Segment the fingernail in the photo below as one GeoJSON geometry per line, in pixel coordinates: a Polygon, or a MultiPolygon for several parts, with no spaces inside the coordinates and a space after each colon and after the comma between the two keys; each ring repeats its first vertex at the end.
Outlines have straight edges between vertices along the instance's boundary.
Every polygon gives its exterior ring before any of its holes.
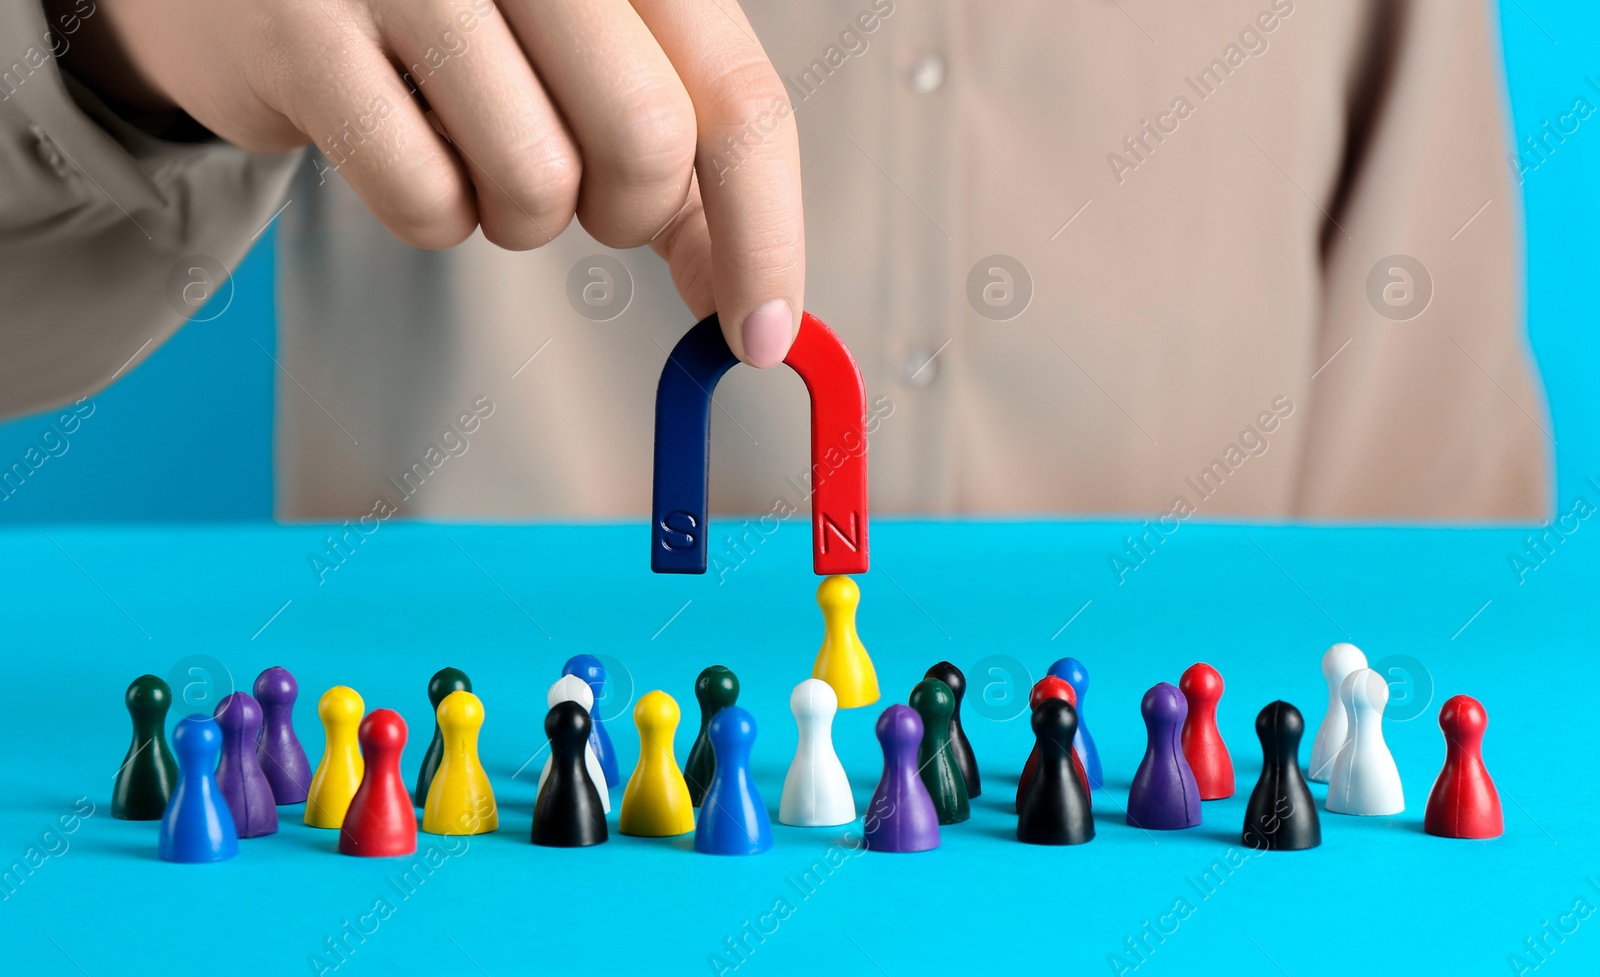
{"type": "Polygon", "coordinates": [[[752,311],[743,322],[741,332],[747,360],[750,364],[763,369],[772,367],[782,362],[790,346],[793,334],[793,312],[785,299],[774,299],[764,303],[752,311]]]}

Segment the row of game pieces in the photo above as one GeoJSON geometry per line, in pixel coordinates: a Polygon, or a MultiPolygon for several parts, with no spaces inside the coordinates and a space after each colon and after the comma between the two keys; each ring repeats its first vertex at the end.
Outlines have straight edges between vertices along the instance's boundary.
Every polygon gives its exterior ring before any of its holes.
{"type": "MultiPolygon", "coordinates": [[[[313,774],[293,728],[292,713],[299,686],[287,669],[274,666],[257,677],[254,696],[239,691],[222,698],[211,717],[191,715],[175,724],[170,751],[162,729],[172,695],[166,682],[150,674],[134,680],[125,696],[135,734],[115,783],[113,813],[122,820],[161,820],[160,854],[172,862],[208,862],[234,857],[239,839],[261,837],[279,830],[277,806],[305,803],[305,824],[340,829],[339,851],[377,857],[410,854],[416,847],[417,824],[412,801],[423,808],[422,831],[441,834],[478,834],[499,828],[493,790],[478,758],[477,739],[484,711],[465,673],[450,667],[437,672],[427,688],[437,721],[412,796],[400,786],[399,762],[406,735],[404,719],[388,708],[367,713],[359,693],[340,685],[326,691],[317,704],[327,746],[313,774]]],[[[624,794],[619,827],[626,834],[660,838],[696,831],[696,849],[716,854],[744,848],[759,817],[760,851],[771,845],[770,828],[748,772],[748,747],[755,734],[754,718],[734,705],[739,685],[732,671],[717,665],[703,672],[696,686],[703,721],[688,763],[690,779],[678,768],[672,745],[680,714],[675,700],[660,690],[644,695],[633,710],[641,741],[640,760],[624,794]],[[694,818],[694,807],[743,813],[743,822],[720,830],[718,818],[694,818]]],[[[591,707],[606,681],[603,666],[591,655],[571,658],[548,694],[545,727],[551,752],[540,778],[532,841],[545,845],[584,846],[606,841],[609,788],[617,783],[615,750],[591,707]]],[[[802,740],[785,794],[781,819],[794,824],[845,824],[856,818],[848,781],[831,745],[830,730],[838,699],[827,683],[809,678],[797,688],[791,702],[802,727],[802,740]]]]}
{"type": "MultiPolygon", "coordinates": [[[[864,822],[867,848],[918,852],[939,846],[938,826],[965,821],[981,787],[976,760],[959,719],[965,676],[950,662],[940,662],[911,691],[907,704],[888,707],[876,724],[885,766],[864,822]]],[[[1184,672],[1178,687],[1162,682],[1148,692],[1141,707],[1148,731],[1147,751],[1130,790],[1127,823],[1144,828],[1180,829],[1200,824],[1200,802],[1234,794],[1234,768],[1215,718],[1224,683],[1216,668],[1201,662],[1184,672]]],[[[1068,657],[1057,662],[1029,694],[1035,742],[1017,791],[1018,838],[1037,844],[1076,844],[1093,839],[1090,795],[1103,781],[1098,752],[1076,709],[1089,680],[1083,664],[1068,657]]],[[[702,724],[684,771],[691,806],[702,808],[699,829],[682,803],[668,804],[682,819],[666,818],[665,834],[697,830],[697,849],[748,855],[772,844],[764,806],[747,772],[755,721],[736,705],[739,682],[730,670],[720,665],[703,670],[696,683],[702,724]],[[717,788],[718,762],[736,763],[726,798],[717,788]]],[[[1323,772],[1331,782],[1328,810],[1348,814],[1393,814],[1404,808],[1380,726],[1388,688],[1352,646],[1341,644],[1325,655],[1325,673],[1336,692],[1318,738],[1336,744],[1323,772]]],[[[1316,808],[1297,760],[1305,720],[1293,705],[1280,701],[1267,705],[1256,718],[1264,768],[1246,810],[1243,841],[1262,850],[1295,850],[1317,846],[1321,836],[1316,808]]],[[[1445,704],[1439,719],[1447,741],[1446,763],[1429,797],[1426,831],[1448,837],[1495,837],[1504,830],[1497,794],[1481,759],[1481,740],[1487,717],[1475,699],[1459,695],[1445,704]]],[[[790,698],[800,737],[779,808],[780,822],[808,826],[849,823],[856,814],[848,779],[831,746],[831,721],[838,702],[830,686],[813,678],[799,684],[790,698]]],[[[662,694],[671,707],[670,728],[643,701],[635,712],[642,743],[652,743],[653,757],[640,756],[644,782],[673,781],[676,770],[670,747],[677,706],[662,694]]]]}
{"type": "MultiPolygon", "coordinates": [[[[135,680],[127,695],[136,737],[117,779],[114,813],[122,818],[163,817],[162,856],[175,861],[213,861],[236,853],[236,841],[277,831],[277,805],[306,802],[305,823],[341,829],[340,851],[373,856],[410,854],[417,844],[413,801],[424,808],[422,831],[471,835],[499,828],[493,792],[476,752],[484,710],[464,672],[442,668],[428,685],[438,721],[412,796],[399,783],[406,724],[384,708],[363,718],[364,705],[355,690],[335,686],[318,703],[329,744],[313,777],[291,725],[297,685],[287,670],[272,667],[257,678],[254,697],[238,692],[220,701],[214,717],[190,716],[173,731],[180,769],[175,776],[161,729],[170,691],[153,675],[135,680]]],[[[640,761],[625,791],[619,828],[626,834],[667,837],[695,831],[697,851],[751,855],[772,846],[766,810],[748,770],[755,720],[736,704],[740,685],[731,670],[719,665],[704,669],[695,683],[701,726],[681,773],[671,748],[680,710],[661,690],[646,694],[633,710],[641,741],[640,761]]],[[[966,680],[957,666],[941,661],[912,689],[908,706],[890,706],[876,724],[885,766],[864,823],[868,848],[920,852],[940,845],[939,827],[968,819],[970,798],[981,791],[977,764],[959,719],[966,680]]],[[[1129,795],[1127,821],[1144,829],[1177,829],[1200,824],[1200,802],[1233,795],[1233,766],[1215,721],[1222,676],[1203,662],[1185,671],[1178,688],[1163,682],[1149,691],[1141,705],[1150,741],[1129,795]]],[[[1078,844],[1094,838],[1091,792],[1102,784],[1098,754],[1077,710],[1089,679],[1081,662],[1059,660],[1029,694],[1035,743],[1017,790],[1018,838],[1035,844],[1078,844]]],[[[606,841],[610,786],[615,786],[615,750],[590,709],[605,680],[603,667],[590,655],[571,659],[547,695],[550,750],[535,803],[533,841],[545,845],[584,846],[606,841]]],[[[1330,685],[1340,690],[1317,739],[1345,741],[1327,764],[1334,779],[1329,809],[1389,814],[1392,759],[1360,731],[1378,726],[1387,689],[1357,669],[1359,652],[1344,644],[1323,658],[1330,685]]],[[[1265,764],[1246,814],[1244,840],[1260,849],[1293,850],[1320,844],[1320,825],[1296,757],[1304,723],[1294,706],[1275,701],[1257,717],[1265,764]]],[[[779,821],[804,826],[847,824],[857,818],[852,791],[830,740],[837,698],[829,684],[813,678],[798,684],[790,699],[800,738],[780,802],[779,821]]],[[[1458,837],[1491,837],[1501,832],[1498,800],[1478,752],[1485,719],[1477,701],[1461,695],[1447,703],[1440,717],[1451,749],[1428,804],[1427,831],[1458,837]]]]}
{"type": "MultiPolygon", "coordinates": [[[[306,824],[341,830],[340,851],[365,855],[408,854],[416,847],[414,803],[423,808],[422,831],[469,835],[499,828],[493,791],[476,752],[484,710],[464,672],[448,667],[435,674],[427,690],[437,723],[411,796],[400,786],[399,759],[407,731],[398,713],[382,708],[366,716],[360,694],[342,685],[327,691],[318,704],[328,743],[314,776],[292,727],[297,685],[285,668],[270,668],[255,680],[253,696],[238,692],[220,701],[213,717],[189,716],[173,734],[182,763],[174,764],[161,733],[171,690],[155,676],[142,676],[127,691],[135,736],[117,781],[114,811],[119,818],[163,818],[162,853],[175,861],[213,860],[236,851],[236,840],[277,831],[277,805],[304,803],[306,824]],[[185,790],[184,770],[196,770],[195,790],[185,790]]],[[[624,793],[619,828],[626,834],[667,837],[695,831],[697,850],[750,854],[771,847],[770,825],[747,766],[756,728],[753,716],[737,706],[738,679],[719,664],[702,671],[695,684],[701,727],[681,772],[672,751],[680,710],[666,692],[650,692],[634,707],[641,757],[624,793]]],[[[965,677],[952,663],[931,667],[903,705],[889,706],[876,724],[885,767],[863,823],[868,847],[912,852],[937,847],[939,825],[964,822],[981,787],[976,759],[959,720],[965,677]]],[[[871,704],[880,697],[876,675],[854,626],[859,590],[850,578],[835,575],[818,586],[825,635],[812,674],[790,696],[800,740],[780,801],[779,821],[804,827],[850,823],[857,815],[850,785],[831,743],[831,723],[837,708],[871,704]]],[[[1215,719],[1224,683],[1215,669],[1201,662],[1185,672],[1178,687],[1161,682],[1143,698],[1148,747],[1130,791],[1127,821],[1142,828],[1179,829],[1200,824],[1200,802],[1233,795],[1233,766],[1215,719]]],[[[541,775],[532,835],[535,843],[578,847],[605,841],[611,790],[620,783],[616,752],[592,705],[603,696],[605,668],[591,655],[570,659],[547,695],[550,756],[541,775]]],[[[1076,844],[1092,839],[1091,792],[1103,786],[1102,763],[1080,711],[1089,676],[1080,661],[1057,661],[1029,693],[1035,743],[1016,791],[1019,839],[1040,844],[1076,844]]],[[[1394,814],[1404,808],[1397,770],[1381,735],[1388,686],[1353,645],[1340,644],[1323,656],[1330,704],[1313,748],[1310,778],[1330,781],[1328,810],[1352,814],[1394,814]]],[[[1297,759],[1304,721],[1293,705],[1275,701],[1257,716],[1265,764],[1246,815],[1245,841],[1279,851],[1320,844],[1320,824],[1297,759]]],[[[1493,837],[1503,830],[1497,794],[1481,761],[1484,710],[1475,700],[1458,695],[1440,713],[1449,748],[1424,821],[1428,832],[1455,837],[1493,837]]]]}
{"type": "MultiPolygon", "coordinates": [[[[1199,826],[1202,801],[1232,797],[1235,787],[1233,764],[1215,717],[1224,686],[1221,675],[1210,664],[1196,663],[1184,672],[1177,687],[1163,682],[1147,691],[1140,708],[1147,730],[1147,749],[1129,791],[1126,822],[1145,829],[1173,830],[1199,826]]],[[[1100,760],[1077,712],[1088,678],[1080,662],[1063,658],[1029,694],[1036,744],[1018,788],[1019,839],[1040,844],[1078,844],[1094,838],[1089,792],[1100,787],[1100,760]]],[[[1354,645],[1342,642],[1327,650],[1322,664],[1331,699],[1314,744],[1309,778],[1330,784],[1326,809],[1341,814],[1374,816],[1398,814],[1405,809],[1398,769],[1383,737],[1382,718],[1389,696],[1388,685],[1354,645]]],[[[1303,850],[1321,844],[1321,829],[1316,806],[1297,761],[1305,721],[1294,705],[1278,700],[1261,709],[1255,725],[1263,754],[1262,773],[1248,803],[1242,835],[1244,843],[1260,850],[1303,850]]],[[[1480,702],[1461,694],[1443,704],[1438,719],[1446,741],[1446,759],[1429,796],[1424,821],[1426,833],[1453,838],[1493,838],[1504,832],[1499,796],[1483,762],[1481,746],[1488,719],[1480,702]]]]}
{"type": "MultiPolygon", "coordinates": [[[[966,821],[981,785],[976,759],[959,720],[966,679],[955,665],[941,661],[911,690],[907,705],[890,705],[875,726],[885,766],[864,822],[867,848],[889,851],[925,851],[940,846],[940,826],[966,821]]],[[[1185,671],[1178,686],[1161,682],[1147,692],[1141,705],[1148,745],[1129,792],[1126,821],[1143,829],[1176,830],[1201,824],[1201,801],[1231,797],[1236,787],[1232,761],[1217,724],[1217,709],[1225,684],[1211,665],[1199,662],[1185,671]]],[[[1077,845],[1094,839],[1091,792],[1104,784],[1100,758],[1078,711],[1089,677],[1081,662],[1068,658],[1057,661],[1029,693],[1034,746],[1020,778],[1016,799],[1019,841],[1048,845],[1077,845]]],[[[1330,782],[1328,811],[1356,815],[1396,814],[1404,807],[1395,765],[1383,740],[1381,723],[1388,687],[1353,645],[1337,645],[1324,656],[1324,673],[1332,690],[1329,709],[1318,736],[1329,756],[1313,763],[1313,777],[1330,782]]],[[[1261,709],[1255,725],[1263,754],[1262,772],[1246,808],[1242,841],[1259,850],[1303,850],[1321,844],[1321,829],[1316,806],[1297,761],[1305,721],[1294,705],[1278,700],[1261,709]]],[[[1444,837],[1489,838],[1504,832],[1499,798],[1481,757],[1481,740],[1488,721],[1480,703],[1464,694],[1446,701],[1438,718],[1447,743],[1445,763],[1429,796],[1424,830],[1444,837]]],[[[849,785],[826,736],[833,709],[810,709],[806,682],[791,697],[802,741],[790,770],[780,811],[787,815],[797,779],[816,797],[819,783],[839,804],[832,818],[779,818],[792,824],[836,824],[855,819],[849,785]],[[821,741],[821,755],[808,752],[808,743],[821,741]]],[[[741,839],[728,850],[754,853],[770,846],[763,808],[751,785],[726,831],[741,839]]],[[[733,701],[702,698],[703,722],[715,732],[733,701]]],[[[727,689],[726,669],[717,665],[702,674],[697,686],[727,689]]],[[[721,805],[701,816],[728,817],[721,805]]],[[[744,742],[736,762],[747,763],[748,743],[744,742]]]]}
{"type": "MultiPolygon", "coordinates": [[[[1130,791],[1128,822],[1147,827],[1181,828],[1199,824],[1200,801],[1230,797],[1235,790],[1232,763],[1215,718],[1224,683],[1215,668],[1201,662],[1184,672],[1177,689],[1165,682],[1148,691],[1141,708],[1149,732],[1146,753],[1130,791]]],[[[1405,807],[1398,770],[1383,738],[1382,720],[1389,696],[1387,683],[1354,645],[1341,642],[1324,653],[1322,668],[1330,700],[1313,745],[1309,779],[1328,783],[1327,811],[1344,814],[1377,816],[1399,814],[1405,807]]],[[[1073,658],[1058,660],[1029,693],[1037,740],[1018,787],[1019,838],[1043,840],[1093,837],[1087,796],[1104,783],[1100,757],[1079,708],[1088,686],[1087,669],[1073,658]],[[1051,774],[1037,804],[1024,805],[1041,765],[1072,773],[1063,781],[1051,774]],[[1083,803],[1066,795],[1074,779],[1083,789],[1083,803]],[[1072,747],[1063,759],[1058,748],[1067,729],[1072,747]]],[[[1493,838],[1503,833],[1503,816],[1497,792],[1482,759],[1481,746],[1488,719],[1481,704],[1469,696],[1456,696],[1444,703],[1438,718],[1447,744],[1445,762],[1429,796],[1423,827],[1432,835],[1462,838],[1493,838]]],[[[1246,814],[1245,841],[1280,849],[1312,847],[1321,841],[1315,806],[1297,762],[1304,721],[1297,708],[1280,700],[1263,708],[1256,720],[1265,765],[1246,814]]],[[[960,725],[959,708],[965,685],[954,666],[942,662],[929,671],[908,701],[924,725],[918,751],[921,777],[944,824],[966,817],[950,767],[958,771],[970,797],[980,793],[977,765],[960,725]],[[926,707],[944,698],[925,683],[942,678],[955,699],[948,734],[948,759],[936,741],[944,719],[930,720],[926,707]]],[[[829,577],[817,589],[826,633],[812,674],[837,689],[840,707],[866,706],[879,698],[875,673],[854,627],[859,590],[848,577],[829,577]]],[[[911,718],[885,714],[878,727],[880,741],[911,718]]]]}
{"type": "MultiPolygon", "coordinates": [[[[207,862],[235,856],[238,840],[277,833],[278,806],[305,803],[304,822],[310,826],[340,829],[339,849],[348,854],[379,856],[408,854],[415,850],[417,827],[412,797],[400,782],[399,763],[407,728],[399,713],[383,708],[366,715],[364,702],[355,690],[339,685],[323,693],[317,709],[326,734],[324,755],[313,773],[291,719],[299,687],[289,670],[277,666],[260,673],[250,694],[238,691],[220,699],[212,716],[187,715],[174,726],[170,749],[163,729],[172,698],[169,684],[153,674],[141,676],[128,686],[126,698],[134,735],[113,787],[113,816],[126,820],[161,820],[160,855],[171,862],[207,862]]],[[[437,723],[418,778],[414,801],[424,808],[423,829],[438,834],[473,834],[497,829],[499,821],[491,787],[476,753],[484,709],[463,672],[449,667],[437,673],[428,688],[437,723]]],[[[605,681],[600,661],[585,654],[568,661],[566,674],[551,691],[551,703],[569,699],[564,708],[553,708],[545,725],[555,747],[551,763],[565,755],[568,735],[556,728],[563,721],[580,732],[577,756],[595,753],[584,744],[591,731],[589,712],[594,693],[605,681]]],[[[541,797],[551,769],[548,764],[541,780],[541,797]]]]}
{"type": "MultiPolygon", "coordinates": [[[[277,806],[304,803],[307,825],[340,829],[340,850],[355,854],[400,854],[415,849],[415,812],[398,812],[398,758],[406,727],[398,713],[380,709],[363,718],[365,705],[354,690],[341,686],[328,690],[318,703],[328,746],[314,773],[293,729],[292,713],[299,686],[285,668],[264,670],[253,686],[254,695],[234,692],[219,702],[212,716],[188,716],[173,729],[174,756],[163,733],[172,690],[153,674],[137,678],[126,693],[135,733],[114,785],[114,815],[127,820],[162,820],[161,856],[176,861],[210,861],[232,856],[238,840],[277,832],[277,806]]],[[[574,656],[550,693],[546,727],[553,753],[541,775],[533,839],[542,844],[587,844],[604,838],[610,788],[619,784],[617,760],[602,722],[589,714],[606,681],[603,666],[591,655],[574,656]],[[582,784],[567,784],[568,743],[577,730],[586,742],[578,761],[599,805],[582,784]],[[556,782],[545,804],[545,788],[552,779],[556,782]]],[[[476,739],[483,711],[464,672],[448,667],[435,675],[428,688],[437,723],[412,796],[423,811],[422,830],[454,834],[496,830],[499,822],[491,788],[477,756],[476,739]],[[447,786],[432,791],[436,778],[447,786]]],[[[849,707],[874,702],[879,696],[874,668],[854,629],[860,589],[848,576],[829,576],[817,589],[826,632],[814,668],[813,698],[832,700],[837,688],[849,707]]],[[[636,804],[624,803],[621,830],[640,834],[684,834],[673,778],[682,779],[672,758],[669,732],[664,765],[646,738],[636,804]]],[[[691,809],[710,788],[711,716],[705,713],[690,768],[704,771],[695,788],[691,809]]],[[[677,706],[664,692],[641,699],[640,723],[677,725],[677,706]]]]}
{"type": "MultiPolygon", "coordinates": [[[[1145,827],[1181,828],[1199,824],[1200,801],[1230,797],[1235,790],[1232,762],[1215,720],[1224,682],[1215,669],[1201,662],[1185,672],[1177,688],[1162,682],[1147,693],[1141,707],[1149,737],[1145,756],[1130,790],[1128,822],[1145,827]]],[[[1398,770],[1383,738],[1382,718],[1389,696],[1387,683],[1353,644],[1339,643],[1325,652],[1322,668],[1329,694],[1328,708],[1313,744],[1309,779],[1330,785],[1325,808],[1334,813],[1377,816],[1399,814],[1405,806],[1398,770]]],[[[1056,662],[1029,693],[1037,740],[1018,787],[1019,834],[1023,839],[1092,838],[1087,796],[1104,783],[1100,759],[1080,709],[1089,678],[1081,662],[1069,658],[1056,662]],[[1051,776],[1048,794],[1024,816],[1029,789],[1045,760],[1064,764],[1083,790],[1082,804],[1051,776]],[[1069,727],[1072,747],[1063,759],[1055,748],[1069,727]]],[[[1429,798],[1423,826],[1428,833],[1446,837],[1491,838],[1504,832],[1499,797],[1480,754],[1487,717],[1481,704],[1466,695],[1445,702],[1438,718],[1447,742],[1446,760],[1429,798]]],[[[1320,826],[1296,756],[1305,721],[1290,703],[1274,702],[1256,718],[1265,764],[1247,813],[1245,836],[1277,848],[1305,848],[1320,843],[1320,826]],[[1262,840],[1262,825],[1270,826],[1273,838],[1262,840]]],[[[972,798],[980,791],[976,761],[960,726],[959,706],[964,687],[954,666],[941,662],[912,693],[909,706],[925,724],[919,746],[919,771],[943,824],[965,819],[967,807],[948,768],[953,767],[972,798]],[[928,730],[928,707],[944,698],[924,683],[943,678],[955,702],[949,726],[949,756],[936,746],[937,732],[928,730]]],[[[837,688],[840,707],[862,706],[878,701],[878,680],[854,626],[859,590],[849,577],[828,577],[817,589],[826,632],[812,675],[837,688]]],[[[910,724],[910,718],[884,716],[878,729],[881,741],[895,724],[910,724]]]]}

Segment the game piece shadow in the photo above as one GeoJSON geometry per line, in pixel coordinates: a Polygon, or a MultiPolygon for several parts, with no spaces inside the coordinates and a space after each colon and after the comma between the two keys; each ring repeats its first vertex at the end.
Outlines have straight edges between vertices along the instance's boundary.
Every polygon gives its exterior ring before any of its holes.
{"type": "Polygon", "coordinates": [[[1104,806],[1097,806],[1092,809],[1092,817],[1096,825],[1097,831],[1103,826],[1113,826],[1121,828],[1129,828],[1143,832],[1147,832],[1158,838],[1163,834],[1169,833],[1164,829],[1146,828],[1128,822],[1125,809],[1108,804],[1104,806]]]}
{"type": "Polygon", "coordinates": [[[1012,816],[1017,814],[1016,808],[1015,789],[1006,794],[995,793],[991,794],[987,791],[977,799],[969,801],[970,806],[974,809],[988,810],[1012,816]]]}
{"type": "Polygon", "coordinates": [[[1199,827],[1191,829],[1183,829],[1191,836],[1196,835],[1222,843],[1230,845],[1238,845],[1243,843],[1242,830],[1233,830],[1226,828],[1219,824],[1208,824],[1203,822],[1199,827]]]}
{"type": "Polygon", "coordinates": [[[139,861],[161,861],[158,846],[154,844],[140,843],[130,839],[122,841],[98,843],[94,845],[94,849],[112,856],[139,861]]]}
{"type": "MultiPolygon", "coordinates": [[[[281,830],[274,836],[265,836],[279,844],[290,843],[303,850],[325,853],[338,853],[339,831],[333,829],[311,828],[287,832],[281,830]]],[[[240,844],[257,841],[262,839],[243,839],[240,844]]]]}

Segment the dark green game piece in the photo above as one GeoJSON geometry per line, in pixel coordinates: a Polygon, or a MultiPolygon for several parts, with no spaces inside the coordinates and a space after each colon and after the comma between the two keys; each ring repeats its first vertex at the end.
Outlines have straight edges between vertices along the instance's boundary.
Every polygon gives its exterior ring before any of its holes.
{"type": "Polygon", "coordinates": [[[444,698],[456,691],[472,692],[471,681],[463,671],[452,667],[445,667],[436,672],[428,684],[428,695],[435,718],[435,726],[432,739],[423,759],[418,775],[414,797],[417,806],[425,806],[427,795],[436,772],[442,759],[443,749],[442,734],[437,723],[437,711],[444,698]]]}
{"type": "Polygon", "coordinates": [[[161,820],[178,778],[177,763],[166,742],[164,724],[171,702],[171,690],[167,682],[157,676],[146,674],[134,680],[127,689],[125,702],[132,720],[133,734],[129,750],[115,778],[112,811],[114,818],[128,820],[161,820]]]}
{"type": "Polygon", "coordinates": [[[708,734],[710,722],[717,712],[735,704],[740,690],[739,681],[731,670],[721,665],[713,665],[703,670],[695,681],[695,694],[701,713],[699,731],[688,755],[684,773],[693,806],[699,807],[709,787],[715,771],[715,756],[708,734]]]}
{"type": "Polygon", "coordinates": [[[970,805],[964,778],[956,766],[950,748],[949,729],[950,719],[955,707],[955,698],[949,686],[937,679],[925,679],[914,687],[909,698],[909,705],[922,719],[924,731],[918,754],[920,775],[933,801],[941,825],[966,821],[970,816],[970,805]]]}

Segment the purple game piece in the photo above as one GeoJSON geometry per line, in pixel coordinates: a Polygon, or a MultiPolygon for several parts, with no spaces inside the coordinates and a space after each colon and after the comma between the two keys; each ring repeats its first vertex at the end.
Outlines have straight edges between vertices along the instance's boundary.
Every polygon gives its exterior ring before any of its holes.
{"type": "Polygon", "coordinates": [[[256,759],[270,786],[277,805],[304,803],[314,773],[292,724],[292,714],[298,693],[298,683],[287,669],[275,666],[264,670],[254,682],[254,694],[264,714],[264,728],[256,746],[256,759]]]}
{"type": "Polygon", "coordinates": [[[1150,689],[1144,697],[1141,708],[1148,735],[1147,750],[1130,790],[1126,822],[1140,828],[1169,830],[1193,827],[1201,823],[1200,795],[1194,775],[1181,747],[1181,731],[1187,712],[1187,701],[1176,686],[1163,682],[1150,689]]]}
{"type": "Polygon", "coordinates": [[[221,758],[216,775],[217,785],[233,817],[238,838],[250,838],[275,833],[279,826],[272,789],[256,758],[255,743],[262,726],[261,705],[249,694],[237,692],[224,697],[218,704],[213,716],[223,736],[221,758]]]}
{"type": "Polygon", "coordinates": [[[918,751],[923,735],[923,724],[919,715],[907,705],[897,704],[887,708],[876,722],[876,733],[884,755],[884,770],[864,818],[865,843],[868,849],[889,852],[917,852],[937,848],[941,842],[938,815],[930,795],[918,771],[918,751]]]}

